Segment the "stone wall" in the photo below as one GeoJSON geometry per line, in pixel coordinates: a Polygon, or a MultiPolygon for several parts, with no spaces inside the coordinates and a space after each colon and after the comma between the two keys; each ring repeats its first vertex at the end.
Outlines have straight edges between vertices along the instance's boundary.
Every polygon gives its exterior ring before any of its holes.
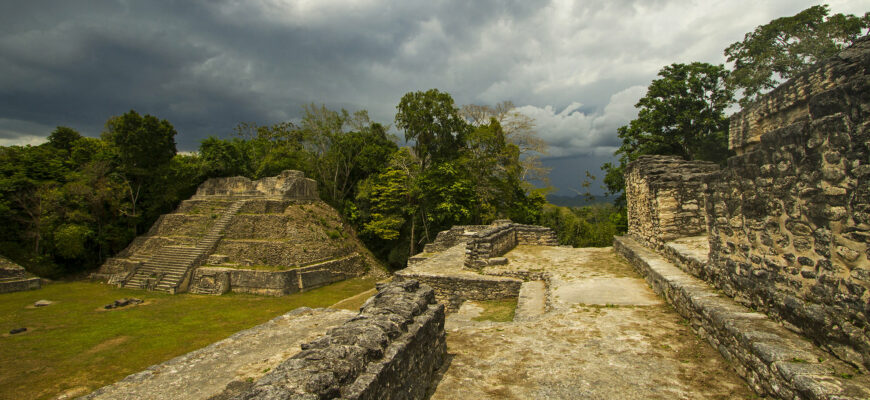
{"type": "Polygon", "coordinates": [[[866,97],[866,82],[861,82],[866,66],[867,36],[850,48],[845,50],[832,59],[817,64],[808,71],[797,76],[784,83],[752,105],[733,115],[730,122],[729,137],[729,148],[740,154],[752,150],[761,140],[763,134],[814,117],[821,109],[845,106],[850,101],[857,100],[861,102],[862,91],[866,97]],[[842,96],[858,96],[848,100],[842,96]]]}
{"type": "Polygon", "coordinates": [[[550,228],[533,225],[513,224],[513,227],[516,233],[517,239],[517,245],[530,245],[553,246],[558,245],[558,239],[554,231],[550,228]]]}
{"type": "Polygon", "coordinates": [[[227,198],[262,197],[281,199],[306,200],[319,200],[316,184],[316,181],[305,177],[301,171],[286,170],[276,177],[268,177],[253,181],[247,178],[239,176],[235,177],[211,178],[199,186],[193,199],[200,199],[212,197],[227,198]]]}
{"type": "Polygon", "coordinates": [[[657,293],[668,301],[698,335],[719,351],[741,377],[761,396],[782,399],[870,399],[870,376],[856,374],[854,369],[814,346],[802,336],[786,329],[764,315],[737,304],[731,299],[697,279],[680,270],[666,259],[630,237],[614,237],[614,250],[626,257],[657,293]]]}
{"type": "Polygon", "coordinates": [[[219,267],[201,267],[196,269],[191,280],[189,292],[199,294],[223,294],[229,292],[245,293],[278,296],[307,291],[352,277],[364,274],[367,269],[362,256],[356,253],[349,256],[284,271],[272,271],[219,267]]]}
{"type": "Polygon", "coordinates": [[[340,326],[329,330],[324,337],[303,345],[301,351],[255,382],[234,382],[228,385],[225,391],[212,399],[324,399],[333,398],[354,399],[423,399],[446,355],[446,341],[444,327],[444,307],[436,303],[433,290],[413,280],[379,285],[377,294],[368,300],[361,309],[359,315],[340,326]]]}
{"type": "Polygon", "coordinates": [[[473,235],[466,245],[465,267],[472,269],[479,270],[489,264],[491,258],[498,257],[508,252],[519,244],[542,245],[557,245],[558,241],[555,233],[552,229],[539,226],[516,224],[509,221],[502,222],[497,221],[494,225],[473,235]]]}
{"type": "Polygon", "coordinates": [[[523,281],[519,279],[482,275],[478,277],[465,275],[441,275],[414,273],[409,274],[398,272],[394,275],[394,281],[398,282],[409,281],[418,281],[433,288],[437,301],[445,306],[447,312],[456,312],[465,300],[479,301],[513,299],[517,298],[523,281]]]}
{"type": "Polygon", "coordinates": [[[866,39],[795,78],[760,99],[758,103],[733,116],[731,146],[740,154],[730,159],[727,167],[710,180],[706,210],[709,215],[710,247],[709,275],[718,287],[744,304],[764,311],[807,336],[840,358],[870,370],[870,188],[870,80],[870,41],[866,39]]]}
{"type": "Polygon", "coordinates": [[[435,240],[431,243],[426,244],[423,253],[432,253],[444,251],[460,243],[466,243],[471,240],[474,234],[488,228],[488,225],[462,225],[460,226],[454,226],[449,229],[438,233],[435,240]]]}
{"type": "Polygon", "coordinates": [[[687,161],[675,156],[641,156],[626,166],[625,179],[627,205],[628,233],[654,248],[661,248],[665,242],[680,237],[697,235],[706,232],[706,222],[704,212],[704,179],[719,168],[715,164],[703,161],[687,161]]]}

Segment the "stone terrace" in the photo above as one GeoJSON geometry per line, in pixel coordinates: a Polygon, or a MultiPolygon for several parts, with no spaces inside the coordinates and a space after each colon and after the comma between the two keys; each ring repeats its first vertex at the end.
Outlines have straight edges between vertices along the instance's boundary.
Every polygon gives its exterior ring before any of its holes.
{"type": "Polygon", "coordinates": [[[508,265],[487,267],[485,272],[549,277],[546,290],[532,291],[530,298],[520,297],[517,317],[511,322],[479,322],[472,319],[483,308],[475,301],[466,301],[456,313],[448,315],[446,326],[448,352],[452,357],[431,399],[480,398],[521,399],[553,398],[562,399],[585,398],[608,399],[716,399],[753,397],[752,392],[720,355],[692,333],[690,327],[649,288],[638,274],[610,248],[576,248],[522,245],[505,254],[508,265]],[[548,304],[546,312],[524,317],[520,310],[535,302],[548,304]]]}

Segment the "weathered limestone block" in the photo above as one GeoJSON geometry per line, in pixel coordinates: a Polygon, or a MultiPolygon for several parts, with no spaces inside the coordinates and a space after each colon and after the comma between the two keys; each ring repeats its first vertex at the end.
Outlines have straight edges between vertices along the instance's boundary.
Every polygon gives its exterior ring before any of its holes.
{"type": "Polygon", "coordinates": [[[423,253],[431,253],[440,252],[452,247],[460,243],[466,243],[471,240],[474,234],[488,228],[488,225],[464,225],[460,226],[454,226],[449,229],[438,233],[435,240],[431,243],[426,244],[423,253]]]}
{"type": "Polygon", "coordinates": [[[436,372],[442,365],[446,352],[446,339],[444,329],[444,307],[436,303],[433,290],[413,280],[378,286],[378,293],[364,304],[358,316],[338,327],[331,329],[321,338],[302,346],[302,351],[282,363],[256,382],[251,383],[239,382],[231,383],[218,399],[307,399],[330,398],[357,399],[421,399],[425,397],[436,372]]]}
{"type": "Polygon", "coordinates": [[[867,371],[870,367],[870,199],[870,78],[870,40],[864,38],[855,45],[784,84],[731,118],[731,145],[739,154],[728,161],[728,166],[709,180],[706,209],[709,219],[710,258],[706,273],[715,285],[745,305],[764,311],[793,329],[802,333],[839,358],[867,371]]]}
{"type": "Polygon", "coordinates": [[[628,233],[655,248],[661,248],[665,242],[681,237],[703,234],[706,230],[705,203],[703,192],[704,180],[719,168],[713,163],[702,161],[687,161],[675,156],[642,156],[627,165],[625,174],[628,224],[628,233]]]}
{"type": "Polygon", "coordinates": [[[447,312],[454,312],[458,310],[462,303],[468,300],[482,301],[512,299],[517,299],[523,280],[514,278],[482,275],[478,276],[458,275],[442,275],[419,273],[408,273],[400,271],[394,275],[394,281],[401,282],[411,280],[420,282],[434,288],[436,300],[445,306],[447,312]]]}

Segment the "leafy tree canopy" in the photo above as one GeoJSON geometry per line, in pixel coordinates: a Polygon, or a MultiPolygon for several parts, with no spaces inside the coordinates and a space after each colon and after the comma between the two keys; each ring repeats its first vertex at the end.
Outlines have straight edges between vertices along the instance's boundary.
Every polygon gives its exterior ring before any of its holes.
{"type": "Polygon", "coordinates": [[[166,120],[160,120],[156,117],[149,115],[140,116],[136,111],[132,110],[122,115],[110,118],[107,122],[102,138],[117,147],[121,165],[126,172],[134,175],[146,174],[148,170],[167,164],[177,152],[174,138],[177,132],[173,126],[166,120]]]}
{"type": "Polygon", "coordinates": [[[870,29],[870,11],[861,17],[846,15],[840,13],[828,16],[830,8],[826,5],[817,5],[802,11],[793,16],[774,19],[767,24],[759,26],[753,31],[746,34],[743,41],[733,43],[725,49],[724,53],[728,61],[734,63],[733,71],[729,79],[729,84],[742,91],[741,106],[745,106],[784,81],[804,70],[807,66],[834,55],[870,29]]]}
{"type": "Polygon", "coordinates": [[[443,161],[455,158],[460,148],[464,146],[465,138],[470,127],[460,115],[458,109],[454,104],[453,98],[447,93],[441,92],[436,89],[431,89],[424,92],[420,91],[408,93],[403,96],[397,107],[398,112],[395,117],[396,126],[405,131],[405,141],[415,140],[414,150],[423,168],[431,162],[443,161]]]}
{"type": "Polygon", "coordinates": [[[611,193],[619,193],[624,189],[623,170],[625,164],[644,154],[677,155],[689,160],[694,159],[723,162],[729,154],[727,147],[728,120],[724,111],[733,101],[733,94],[725,83],[729,72],[722,66],[696,62],[689,64],[674,64],[664,67],[658,74],[660,78],[651,83],[646,94],[637,103],[638,117],[625,126],[618,129],[618,135],[623,141],[616,153],[620,158],[620,165],[606,164],[601,168],[607,172],[604,182],[611,193]]]}

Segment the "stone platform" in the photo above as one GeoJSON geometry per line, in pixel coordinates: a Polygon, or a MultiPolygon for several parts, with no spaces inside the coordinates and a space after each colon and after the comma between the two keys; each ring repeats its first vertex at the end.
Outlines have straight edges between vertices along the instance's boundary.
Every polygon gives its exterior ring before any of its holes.
{"type": "Polygon", "coordinates": [[[711,399],[752,398],[754,394],[716,351],[695,335],[685,321],[657,296],[631,266],[609,248],[576,248],[522,245],[503,255],[509,264],[484,268],[484,273],[492,273],[548,277],[547,281],[531,279],[523,281],[516,317],[512,322],[474,321],[482,309],[473,301],[465,302],[457,313],[448,314],[446,323],[448,353],[451,357],[431,399],[475,398],[486,399],[711,399]],[[542,304],[547,304],[547,311],[541,313],[542,304]]]}
{"type": "Polygon", "coordinates": [[[721,353],[758,393],[782,399],[870,399],[870,378],[818,348],[804,338],[771,320],[767,316],[744,307],[678,267],[692,271],[695,263],[706,262],[701,238],[688,238],[665,246],[676,264],[647,248],[630,237],[615,237],[614,248],[629,260],[655,291],[667,300],[682,317],[687,319],[693,330],[721,353]]]}

